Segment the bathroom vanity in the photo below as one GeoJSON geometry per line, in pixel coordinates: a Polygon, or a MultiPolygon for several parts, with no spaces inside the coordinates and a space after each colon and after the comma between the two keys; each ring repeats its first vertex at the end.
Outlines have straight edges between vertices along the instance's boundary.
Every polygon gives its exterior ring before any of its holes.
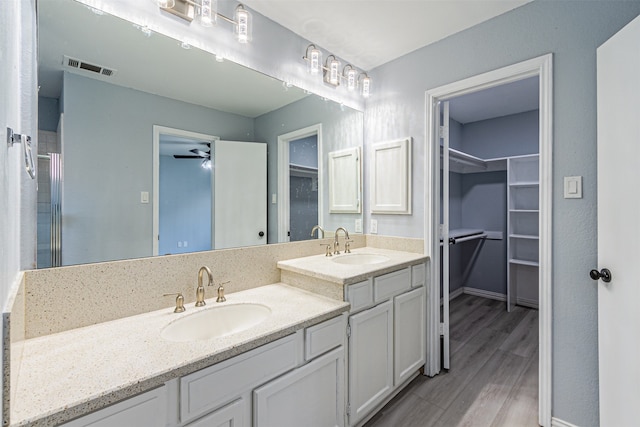
{"type": "MultiPolygon", "coordinates": [[[[194,307],[193,299],[187,300],[185,313],[177,313],[164,301],[165,308],[64,329],[61,325],[52,333],[37,332],[44,322],[31,312],[24,317],[35,326],[20,325],[19,307],[35,309],[42,301],[53,302],[58,297],[51,293],[40,302],[37,290],[43,286],[37,275],[75,287],[71,274],[85,275],[88,269],[105,269],[106,264],[28,274],[14,303],[11,328],[30,330],[24,340],[12,340],[10,379],[10,426],[73,426],[153,425],[177,427],[223,425],[246,426],[361,426],[418,373],[425,360],[425,256],[418,253],[366,247],[364,236],[358,237],[352,253],[326,257],[315,242],[217,251],[209,254],[177,256],[161,259],[175,269],[186,261],[199,265],[205,255],[214,272],[223,272],[223,264],[252,283],[249,274],[269,278],[275,272],[281,281],[237,291],[230,284],[224,304],[208,298],[205,307],[194,307]],[[219,318],[207,315],[223,307],[248,309],[232,319],[231,329],[219,318]],[[206,327],[212,335],[185,333],[198,325],[207,313],[206,327]],[[259,320],[245,322],[244,316],[254,317],[251,308],[256,308],[259,320]],[[291,258],[292,248],[304,254],[323,254],[291,258]],[[270,264],[266,253],[281,260],[270,264]],[[235,268],[233,264],[252,265],[250,269],[235,268]]],[[[155,260],[126,261],[138,278],[147,266],[151,280],[139,283],[154,290],[147,301],[138,301],[141,305],[157,299],[162,275],[155,260]]],[[[80,279],[74,294],[87,287],[80,279]]],[[[58,317],[73,316],[73,312],[58,312],[58,317]]],[[[118,267],[117,272],[124,274],[128,268],[118,267]]],[[[68,324],[76,324],[80,319],[70,319],[68,324]]],[[[210,298],[215,288],[206,289],[210,298]]],[[[198,268],[187,267],[194,275],[198,268]]]]}

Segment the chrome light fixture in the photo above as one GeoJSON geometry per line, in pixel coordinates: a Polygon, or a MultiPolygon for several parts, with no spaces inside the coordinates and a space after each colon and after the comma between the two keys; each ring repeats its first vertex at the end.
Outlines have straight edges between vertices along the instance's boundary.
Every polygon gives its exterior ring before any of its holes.
{"type": "Polygon", "coordinates": [[[343,70],[343,75],[346,80],[347,84],[347,90],[351,92],[355,91],[357,85],[358,71],[349,64],[346,64],[343,70]]]}
{"type": "Polygon", "coordinates": [[[307,47],[306,53],[304,59],[307,60],[308,66],[308,72],[311,74],[319,74],[322,69],[322,52],[318,49],[312,44],[307,47]]]}
{"type": "Polygon", "coordinates": [[[251,39],[250,14],[241,4],[236,7],[235,14],[235,32],[237,39],[241,43],[248,43],[251,39]]]}
{"type": "Polygon", "coordinates": [[[360,77],[361,93],[364,98],[368,98],[370,95],[371,82],[371,78],[365,73],[362,73],[360,77]]]}
{"type": "Polygon", "coordinates": [[[371,92],[371,83],[372,79],[364,72],[360,72],[350,64],[345,65],[340,73],[340,61],[332,54],[328,55],[325,63],[322,62],[322,53],[314,44],[310,44],[306,49],[303,59],[307,62],[307,69],[308,73],[313,75],[323,73],[323,81],[336,87],[340,86],[342,80],[346,81],[346,86],[348,91],[353,92],[360,86],[360,93],[363,97],[368,98],[371,92]]]}
{"type": "Polygon", "coordinates": [[[334,55],[329,55],[327,58],[327,62],[325,65],[325,81],[330,84],[334,86],[340,86],[340,73],[339,69],[340,67],[340,63],[334,55]]]}
{"type": "Polygon", "coordinates": [[[238,41],[243,44],[250,42],[252,38],[251,15],[249,11],[241,4],[236,7],[233,19],[217,12],[218,0],[150,0],[162,9],[190,22],[194,20],[204,27],[210,27],[216,25],[219,18],[233,25],[234,25],[234,32],[238,41]]]}

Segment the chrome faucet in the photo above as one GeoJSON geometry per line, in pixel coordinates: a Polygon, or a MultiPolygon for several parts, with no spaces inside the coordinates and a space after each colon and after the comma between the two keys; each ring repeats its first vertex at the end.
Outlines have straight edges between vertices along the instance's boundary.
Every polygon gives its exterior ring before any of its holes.
{"type": "Polygon", "coordinates": [[[349,240],[350,239],[348,231],[343,227],[338,227],[335,232],[334,249],[334,254],[340,254],[339,247],[339,237],[338,233],[341,229],[344,232],[345,236],[345,240],[349,240]]]}
{"type": "Polygon", "coordinates": [[[200,307],[206,305],[206,303],[204,300],[205,290],[203,284],[203,275],[206,271],[208,278],[208,286],[213,286],[213,278],[211,270],[206,266],[200,268],[198,275],[198,285],[196,291],[196,301],[195,306],[200,307]]]}
{"type": "Polygon", "coordinates": [[[325,236],[325,232],[321,226],[320,225],[316,225],[312,228],[311,233],[311,237],[313,237],[315,232],[318,231],[318,238],[324,238],[325,236]],[[323,234],[320,234],[321,233],[323,234]]]}

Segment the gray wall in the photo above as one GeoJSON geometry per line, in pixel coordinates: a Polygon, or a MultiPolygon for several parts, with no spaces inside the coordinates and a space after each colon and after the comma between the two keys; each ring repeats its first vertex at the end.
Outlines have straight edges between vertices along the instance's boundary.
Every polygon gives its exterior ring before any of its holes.
{"type": "Polygon", "coordinates": [[[513,156],[538,153],[538,142],[539,112],[536,110],[522,113],[469,123],[462,126],[461,133],[462,144],[460,149],[475,156],[486,159],[500,157],[513,156]]]}
{"type": "Polygon", "coordinates": [[[176,159],[172,156],[160,156],[160,165],[159,188],[160,194],[159,217],[159,242],[158,251],[160,255],[169,254],[184,253],[211,249],[211,226],[212,222],[211,211],[212,204],[211,179],[211,170],[202,168],[200,159],[176,159]],[[186,240],[187,246],[182,245],[186,240]],[[182,242],[179,247],[178,241],[182,242]]]}
{"type": "Polygon", "coordinates": [[[45,97],[38,97],[38,129],[40,130],[56,132],[59,120],[60,111],[58,99],[45,97]]]}
{"type": "MultiPolygon", "coordinates": [[[[277,140],[278,136],[316,124],[322,123],[322,149],[323,153],[361,145],[363,140],[363,113],[344,107],[332,102],[327,102],[316,96],[311,96],[259,117],[255,121],[255,133],[257,140],[268,142],[268,188],[269,200],[271,194],[277,193],[277,140]]],[[[325,229],[333,231],[339,226],[344,226],[349,230],[353,230],[355,218],[361,218],[362,214],[328,214],[328,203],[325,203],[322,224],[325,229]]],[[[278,225],[277,204],[268,203],[268,243],[278,242],[278,225]]],[[[328,184],[327,173],[320,177],[323,184],[323,200],[328,200],[328,184]]],[[[327,155],[319,159],[319,166],[323,171],[327,171],[327,155]]]]}
{"type": "Polygon", "coordinates": [[[370,73],[375,83],[375,90],[366,107],[365,130],[365,146],[374,142],[409,136],[414,138],[413,166],[414,214],[409,216],[377,216],[379,233],[413,237],[424,237],[424,162],[425,90],[545,54],[553,52],[553,186],[555,190],[553,196],[553,353],[552,358],[553,380],[553,416],[580,426],[598,425],[597,284],[589,279],[587,273],[596,263],[596,48],[640,13],[640,1],[545,1],[537,0],[498,17],[411,53],[376,69],[370,73]],[[584,198],[576,200],[562,199],[562,176],[583,175],[584,198]]]}
{"type": "Polygon", "coordinates": [[[63,200],[63,265],[148,256],[152,255],[152,200],[147,204],[140,204],[140,191],[147,191],[152,195],[152,138],[153,125],[159,125],[219,136],[223,139],[240,140],[253,140],[253,120],[243,117],[169,99],[66,73],[64,79],[64,138],[63,145],[64,171],[63,200]]]}

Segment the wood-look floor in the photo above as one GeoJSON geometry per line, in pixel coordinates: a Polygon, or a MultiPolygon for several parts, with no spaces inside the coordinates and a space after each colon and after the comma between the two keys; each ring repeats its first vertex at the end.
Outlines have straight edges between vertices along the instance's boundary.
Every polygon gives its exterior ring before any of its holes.
{"type": "Polygon", "coordinates": [[[451,301],[450,320],[451,369],[431,378],[420,375],[367,423],[364,427],[453,427],[457,426],[518,427],[538,426],[538,311],[518,306],[509,314],[503,302],[467,295],[462,295],[451,301]]]}

